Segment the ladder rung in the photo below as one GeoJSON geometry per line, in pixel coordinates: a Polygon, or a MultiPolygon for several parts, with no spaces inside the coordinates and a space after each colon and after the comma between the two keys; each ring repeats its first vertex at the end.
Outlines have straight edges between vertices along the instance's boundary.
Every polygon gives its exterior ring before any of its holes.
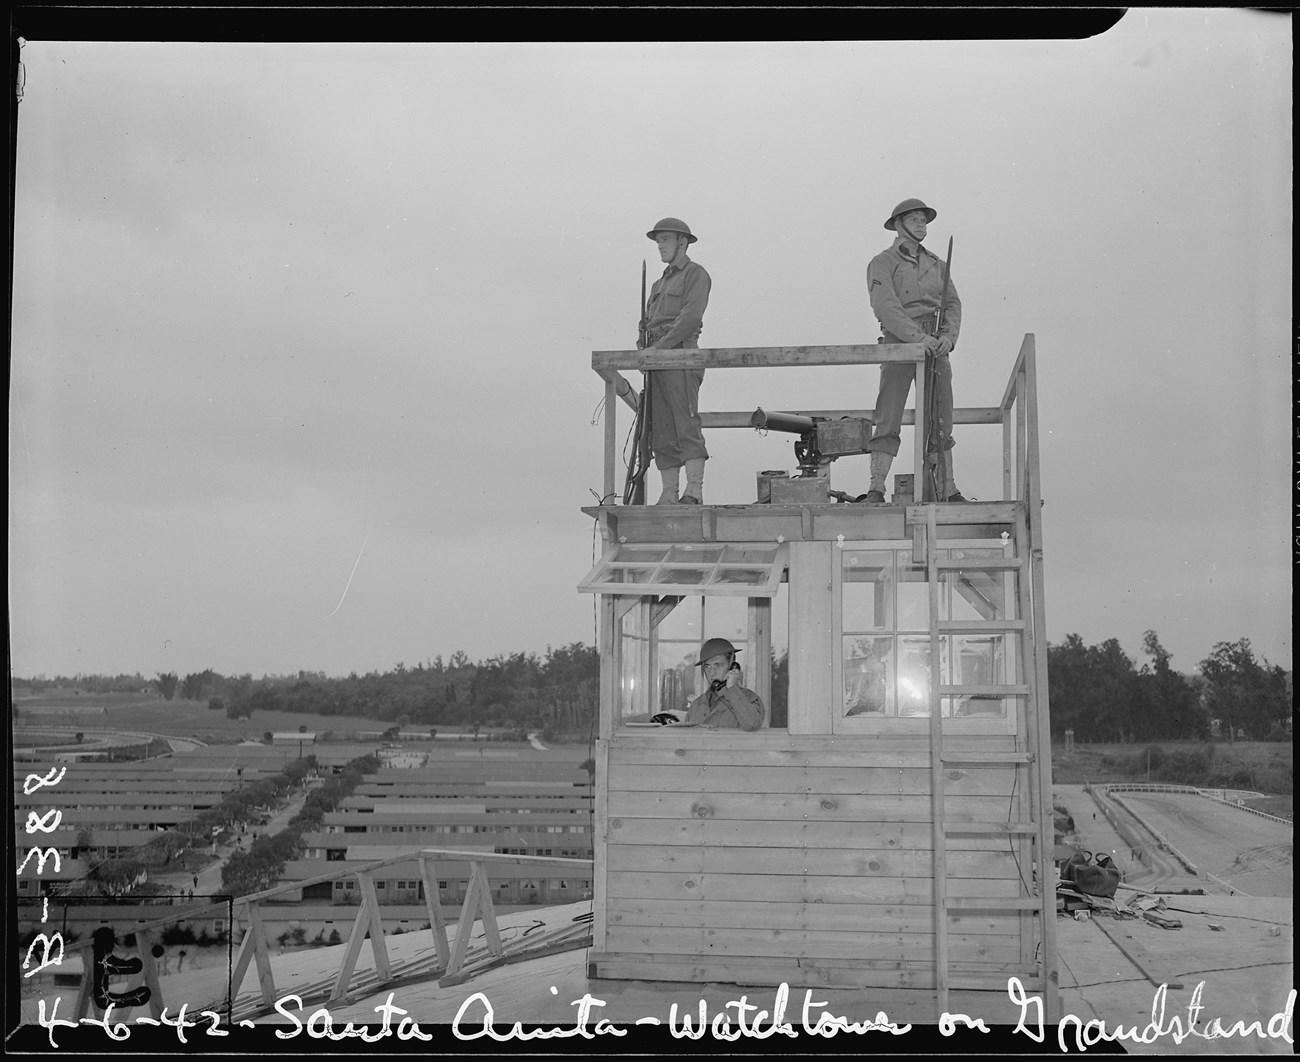
{"type": "Polygon", "coordinates": [[[981,696],[994,697],[1027,696],[1030,691],[1029,686],[1022,684],[1012,685],[940,685],[939,692],[941,697],[981,696]]]}
{"type": "Polygon", "coordinates": [[[1004,571],[1017,570],[1024,567],[1023,558],[1004,557],[1002,558],[972,558],[966,559],[938,558],[934,561],[938,570],[975,570],[1004,571]]]}
{"type": "Polygon", "coordinates": [[[1017,835],[1030,836],[1037,835],[1040,824],[1031,822],[981,821],[966,821],[950,820],[943,823],[945,833],[979,833],[999,835],[1017,835]]]}
{"type": "Polygon", "coordinates": [[[941,754],[940,761],[946,765],[966,764],[971,765],[1008,765],[1033,762],[1035,754],[1025,751],[1019,752],[984,752],[950,753],[941,754]]]}
{"type": "Polygon", "coordinates": [[[947,897],[944,905],[949,910],[1038,911],[1042,906],[1042,900],[1034,897],[947,897]]]}
{"type": "Polygon", "coordinates": [[[940,620],[937,626],[941,632],[983,632],[998,633],[1024,630],[1026,626],[1023,620],[1005,619],[1007,620],[971,620],[940,620]]]}
{"type": "Polygon", "coordinates": [[[1039,994],[1045,993],[1041,971],[1036,967],[1030,969],[1010,970],[996,974],[972,974],[950,973],[947,979],[949,989],[978,991],[983,990],[1006,990],[1008,977],[1016,976],[1027,991],[1039,994]]]}

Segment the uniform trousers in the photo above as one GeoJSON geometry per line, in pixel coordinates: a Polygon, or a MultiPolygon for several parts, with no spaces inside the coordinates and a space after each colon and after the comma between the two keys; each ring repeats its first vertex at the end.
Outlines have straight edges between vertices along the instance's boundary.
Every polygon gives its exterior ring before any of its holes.
{"type": "MultiPolygon", "coordinates": [[[[924,371],[923,367],[905,362],[888,362],[881,365],[880,387],[874,413],[874,431],[868,449],[897,456],[901,442],[900,433],[904,408],[917,370],[924,371]]],[[[935,358],[938,421],[946,441],[945,450],[955,445],[952,436],[953,404],[952,374],[949,356],[943,355],[935,358]]],[[[896,344],[905,342],[886,332],[882,337],[881,343],[896,344]]]]}
{"type": "MultiPolygon", "coordinates": [[[[698,395],[704,375],[704,369],[655,369],[648,372],[650,395],[651,446],[657,468],[666,469],[683,466],[690,459],[708,458],[698,408],[698,395]]],[[[696,343],[682,343],[682,347],[696,348],[696,343]]]]}

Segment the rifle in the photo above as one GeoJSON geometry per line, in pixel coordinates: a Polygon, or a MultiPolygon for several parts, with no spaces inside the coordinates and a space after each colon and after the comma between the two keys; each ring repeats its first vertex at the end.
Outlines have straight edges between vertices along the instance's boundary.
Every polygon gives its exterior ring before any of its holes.
{"type": "MultiPolygon", "coordinates": [[[[643,387],[639,397],[632,436],[635,441],[635,449],[628,467],[628,475],[625,484],[623,499],[624,504],[641,505],[645,503],[645,492],[644,479],[650,463],[650,391],[648,374],[643,370],[643,387]]],[[[648,344],[648,322],[646,314],[646,264],[643,260],[639,325],[639,349],[644,349],[648,344]]]]}
{"type": "Polygon", "coordinates": [[[644,259],[641,280],[641,290],[640,299],[641,315],[639,321],[639,349],[644,349],[648,344],[648,321],[646,315],[646,292],[647,266],[644,259]]]}
{"type": "MultiPolygon", "coordinates": [[[[927,439],[927,468],[929,475],[929,500],[941,500],[946,479],[946,439],[938,419],[937,368],[935,356],[927,353],[925,362],[927,386],[926,417],[927,439]]],[[[944,282],[940,303],[935,313],[933,334],[937,338],[940,334],[944,321],[949,294],[953,241],[950,236],[944,274],[944,282]]]]}

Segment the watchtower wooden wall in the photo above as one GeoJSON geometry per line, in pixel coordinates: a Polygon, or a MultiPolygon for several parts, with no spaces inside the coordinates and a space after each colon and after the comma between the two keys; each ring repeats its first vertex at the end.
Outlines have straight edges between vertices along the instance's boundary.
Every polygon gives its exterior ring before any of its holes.
{"type": "MultiPolygon", "coordinates": [[[[1044,896],[1038,884],[1051,879],[1050,743],[1047,715],[1033,336],[1026,336],[1000,405],[955,410],[955,423],[1002,425],[1004,498],[970,505],[742,505],[590,507],[608,548],[583,588],[598,588],[602,669],[600,727],[596,749],[593,976],[770,985],[935,988],[945,1006],[948,987],[999,987],[1013,974],[1055,997],[1054,896],[1044,896]],[[615,585],[609,570],[639,547],[667,549],[669,557],[713,556],[722,544],[765,556],[788,587],[789,657],[788,726],[755,732],[636,726],[629,721],[657,709],[654,624],[690,595],[686,585],[615,585]],[[926,711],[864,714],[846,711],[848,627],[841,601],[854,560],[890,555],[926,559],[931,607],[925,631],[908,634],[911,649],[928,651],[939,680],[925,690],[926,711]],[[997,679],[959,674],[958,648],[965,637],[1007,645],[997,679]],[[958,618],[955,579],[994,604],[974,618],[958,618]]],[[[660,351],[653,367],[731,367],[923,361],[920,345],[660,351]]],[[[593,366],[607,382],[605,498],[615,498],[615,399],[635,400],[619,370],[650,367],[636,351],[594,353],[593,366]]],[[[770,598],[749,598],[750,663],[767,658],[771,629],[770,598]]],[[[703,413],[706,428],[749,427],[749,413],[703,413]]],[[[770,672],[760,662],[746,682],[770,704],[770,672]]],[[[863,411],[793,411],[808,416],[865,416],[863,411]]]]}

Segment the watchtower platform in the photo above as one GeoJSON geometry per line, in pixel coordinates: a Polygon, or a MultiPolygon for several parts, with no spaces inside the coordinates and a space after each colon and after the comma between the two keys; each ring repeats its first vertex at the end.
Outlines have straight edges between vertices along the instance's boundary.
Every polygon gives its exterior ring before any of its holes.
{"type": "MultiPolygon", "coordinates": [[[[578,589],[597,595],[601,662],[600,715],[596,753],[593,977],[780,985],[934,988],[940,1012],[952,987],[1003,991],[1013,974],[1056,1013],[1055,898],[1034,339],[1026,334],[998,406],[954,409],[954,423],[1002,429],[1002,498],[956,505],[900,498],[885,506],[823,502],[683,505],[619,505],[618,401],[636,409],[636,391],[622,372],[641,369],[807,367],[925,361],[920,344],[593,352],[592,365],[606,386],[604,504],[584,509],[600,526],[604,552],[578,589]],[[653,725],[649,718],[666,708],[681,708],[702,689],[696,655],[703,637],[725,636],[740,648],[745,682],[767,705],[767,722],[759,732],[653,725]],[[788,649],[783,662],[774,656],[774,624],[784,624],[788,649]]],[[[924,374],[918,371],[915,404],[903,417],[915,430],[915,469],[924,462],[924,374]]],[[[754,411],[701,412],[706,431],[754,427],[754,411]]],[[[870,419],[869,410],[788,410],[813,420],[870,419]]]]}

